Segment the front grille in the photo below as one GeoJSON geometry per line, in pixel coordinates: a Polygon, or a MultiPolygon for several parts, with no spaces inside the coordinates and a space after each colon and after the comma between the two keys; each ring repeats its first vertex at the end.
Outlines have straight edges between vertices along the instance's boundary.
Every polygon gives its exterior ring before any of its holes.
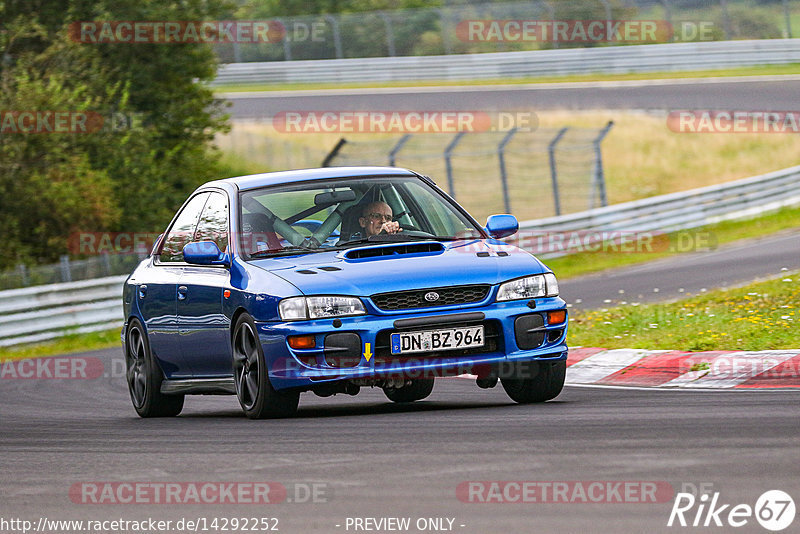
{"type": "MultiPolygon", "coordinates": [[[[402,363],[410,361],[417,361],[436,358],[445,359],[495,352],[503,349],[499,325],[494,319],[481,322],[460,323],[441,325],[442,329],[469,326],[480,324],[484,325],[484,346],[462,349],[425,353],[415,353],[404,355],[391,355],[390,337],[394,330],[384,330],[379,332],[376,338],[375,354],[374,358],[376,367],[383,365],[402,363]]],[[[437,328],[429,327],[420,330],[432,330],[437,328]]]]}
{"type": "Polygon", "coordinates": [[[388,311],[453,305],[479,302],[486,298],[490,289],[490,285],[466,285],[460,286],[404,291],[376,294],[370,297],[378,309],[388,311]],[[435,300],[426,300],[425,296],[430,293],[436,293],[439,297],[435,300]]]}

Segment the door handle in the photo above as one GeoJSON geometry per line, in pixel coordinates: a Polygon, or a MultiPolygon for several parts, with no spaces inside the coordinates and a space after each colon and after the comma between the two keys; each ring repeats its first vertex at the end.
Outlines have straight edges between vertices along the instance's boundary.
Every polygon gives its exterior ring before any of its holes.
{"type": "Polygon", "coordinates": [[[140,299],[144,299],[147,293],[147,285],[140,285],[138,289],[138,298],[140,299]]]}
{"type": "Polygon", "coordinates": [[[178,300],[186,300],[188,288],[185,286],[179,286],[177,290],[177,294],[178,300]]]}

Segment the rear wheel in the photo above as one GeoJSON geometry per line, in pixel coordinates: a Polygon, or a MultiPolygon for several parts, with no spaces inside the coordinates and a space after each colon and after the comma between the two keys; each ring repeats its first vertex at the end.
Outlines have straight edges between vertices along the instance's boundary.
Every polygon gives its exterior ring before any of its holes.
{"type": "Polygon", "coordinates": [[[161,393],[160,388],[164,377],[151,352],[146,334],[142,325],[137,319],[132,319],[129,324],[126,335],[126,377],[132,402],[137,414],[143,418],[150,417],[163,417],[176,416],[181,412],[184,402],[184,395],[165,395],[161,393]]]}
{"type": "MultiPolygon", "coordinates": [[[[538,371],[534,377],[506,378],[501,379],[502,386],[510,398],[516,402],[522,404],[543,402],[557,397],[563,389],[566,369],[566,361],[556,362],[539,362],[538,371]]],[[[529,365],[519,367],[521,369],[537,369],[529,365]]]]}
{"type": "Polygon", "coordinates": [[[388,399],[397,403],[408,403],[424,399],[430,395],[434,386],[434,378],[420,378],[412,381],[411,384],[398,388],[384,388],[384,392],[388,399]]]}
{"type": "Polygon", "coordinates": [[[247,418],[255,419],[289,417],[296,412],[299,400],[299,392],[276,391],[269,381],[267,367],[261,345],[257,339],[255,321],[247,314],[242,314],[238,319],[234,327],[233,346],[233,370],[236,393],[241,406],[247,418]]]}

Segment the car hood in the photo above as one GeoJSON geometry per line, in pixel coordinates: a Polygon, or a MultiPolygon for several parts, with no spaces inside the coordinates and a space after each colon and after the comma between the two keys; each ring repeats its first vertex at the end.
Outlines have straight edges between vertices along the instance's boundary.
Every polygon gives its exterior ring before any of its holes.
{"type": "Polygon", "coordinates": [[[499,241],[489,240],[472,240],[466,241],[383,244],[294,256],[269,258],[254,260],[251,264],[268,271],[294,285],[304,294],[335,294],[365,296],[384,292],[472,284],[496,284],[510,279],[549,271],[542,263],[529,253],[499,241]]]}

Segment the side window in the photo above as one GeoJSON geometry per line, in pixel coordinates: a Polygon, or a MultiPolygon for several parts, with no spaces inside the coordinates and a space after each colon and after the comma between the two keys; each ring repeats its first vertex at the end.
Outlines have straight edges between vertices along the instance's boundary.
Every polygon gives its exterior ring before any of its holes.
{"type": "Polygon", "coordinates": [[[209,195],[208,193],[201,193],[191,199],[178,216],[165,239],[159,258],[161,262],[183,262],[183,247],[192,240],[199,217],[209,195]]]}
{"type": "Polygon", "coordinates": [[[228,245],[228,203],[225,195],[218,193],[211,193],[200,217],[194,237],[193,241],[212,241],[216,243],[220,250],[224,252],[228,245]]]}

